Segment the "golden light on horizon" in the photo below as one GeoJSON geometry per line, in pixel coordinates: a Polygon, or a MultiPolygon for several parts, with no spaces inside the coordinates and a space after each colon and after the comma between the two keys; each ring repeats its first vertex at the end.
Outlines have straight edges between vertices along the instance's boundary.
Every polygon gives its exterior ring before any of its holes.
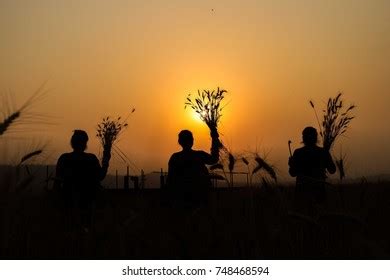
{"type": "MultiPolygon", "coordinates": [[[[23,6],[12,0],[0,9],[1,18],[0,32],[5,43],[1,45],[0,85],[15,91],[15,101],[18,105],[43,81],[50,77],[48,86],[53,89],[45,102],[34,108],[37,112],[56,117],[56,125],[45,130],[43,136],[53,140],[51,161],[55,162],[59,154],[69,149],[69,136],[75,128],[85,129],[90,135],[94,134],[96,123],[105,115],[124,116],[133,105],[138,109],[129,119],[129,127],[121,142],[121,148],[134,156],[134,160],[145,169],[153,170],[166,165],[169,155],[178,148],[176,138],[179,131],[185,128],[193,131],[199,149],[209,149],[210,137],[208,127],[191,108],[183,109],[187,94],[196,95],[198,90],[222,88],[228,91],[218,129],[222,139],[236,151],[255,149],[258,142],[266,149],[272,149],[271,156],[285,173],[286,139],[292,139],[294,143],[300,143],[300,133],[303,127],[316,124],[307,101],[311,99],[321,102],[339,91],[345,92],[347,99],[359,105],[357,118],[343,147],[348,147],[356,174],[363,172],[371,173],[370,165],[377,166],[375,170],[387,171],[389,164],[389,145],[377,146],[375,139],[385,139],[390,133],[381,127],[383,119],[388,119],[389,85],[386,75],[389,67],[384,61],[389,57],[389,23],[388,18],[389,2],[374,3],[341,1],[311,5],[305,5],[269,3],[262,1],[227,2],[214,13],[209,13],[207,1],[138,3],[118,1],[70,4],[66,1],[54,4],[48,0],[43,0],[38,3],[26,1],[23,6]],[[361,159],[372,158],[372,165],[361,159]],[[361,145],[368,146],[362,153],[361,145]]],[[[90,152],[97,153],[99,148],[96,139],[91,136],[90,152]]]]}

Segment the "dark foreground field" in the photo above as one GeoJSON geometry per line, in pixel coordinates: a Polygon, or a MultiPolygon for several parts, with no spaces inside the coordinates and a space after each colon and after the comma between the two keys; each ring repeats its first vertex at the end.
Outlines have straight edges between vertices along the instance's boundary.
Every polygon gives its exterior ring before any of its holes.
{"type": "Polygon", "coordinates": [[[95,215],[95,226],[88,234],[80,228],[70,229],[60,206],[59,199],[55,193],[49,192],[42,195],[9,195],[1,197],[1,257],[7,259],[85,259],[175,259],[179,258],[192,259],[306,259],[317,258],[338,259],[342,258],[365,259],[390,258],[390,187],[388,183],[373,184],[366,183],[357,185],[333,186],[328,188],[328,203],[310,210],[295,203],[292,187],[215,189],[211,191],[209,207],[187,212],[165,207],[161,202],[160,190],[127,191],[119,190],[107,190],[100,193],[95,215]]]}

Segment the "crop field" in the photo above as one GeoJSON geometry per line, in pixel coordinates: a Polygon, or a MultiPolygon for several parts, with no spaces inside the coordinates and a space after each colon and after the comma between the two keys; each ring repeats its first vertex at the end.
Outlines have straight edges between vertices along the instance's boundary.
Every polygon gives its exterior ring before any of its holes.
{"type": "Polygon", "coordinates": [[[210,190],[208,205],[200,208],[186,209],[171,207],[166,203],[164,193],[159,189],[147,190],[103,190],[99,193],[94,213],[93,227],[88,232],[84,231],[62,206],[60,195],[52,190],[40,194],[24,193],[20,194],[10,193],[1,197],[1,257],[7,259],[137,259],[321,259],[367,259],[388,258],[390,253],[390,228],[389,224],[390,212],[390,189],[388,183],[369,183],[365,182],[361,184],[330,186],[327,190],[327,201],[321,205],[304,205],[294,198],[294,188],[286,186],[279,186],[255,188],[223,188],[210,190]]]}

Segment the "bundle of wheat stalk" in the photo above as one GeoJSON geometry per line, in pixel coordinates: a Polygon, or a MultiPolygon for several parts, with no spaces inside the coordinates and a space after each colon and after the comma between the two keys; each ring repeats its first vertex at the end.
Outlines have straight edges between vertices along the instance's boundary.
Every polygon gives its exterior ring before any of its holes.
{"type": "Polygon", "coordinates": [[[103,159],[109,155],[111,155],[111,150],[113,149],[117,152],[120,157],[123,157],[122,152],[119,148],[115,146],[115,141],[116,143],[120,136],[128,126],[127,121],[131,114],[135,113],[135,108],[132,108],[128,115],[123,120],[120,116],[115,119],[108,117],[103,118],[102,122],[97,125],[97,129],[96,136],[99,140],[102,146],[103,150],[103,159]]]}
{"type": "MultiPolygon", "coordinates": [[[[323,110],[324,114],[323,117],[322,124],[320,123],[316,109],[314,104],[311,100],[310,104],[314,111],[319,127],[324,149],[331,151],[336,141],[341,135],[345,134],[349,127],[350,123],[354,118],[351,114],[356,106],[351,104],[345,110],[345,105],[342,99],[342,93],[338,93],[335,98],[328,98],[327,106],[325,110],[323,110]]],[[[340,159],[336,159],[336,166],[339,172],[341,181],[345,176],[344,163],[344,156],[340,156],[340,159]]]]}
{"type": "Polygon", "coordinates": [[[218,87],[217,90],[203,90],[202,92],[198,89],[198,94],[192,99],[190,93],[187,97],[187,101],[185,103],[185,108],[188,106],[192,108],[198,115],[202,121],[206,123],[209,128],[211,132],[218,132],[218,127],[224,106],[222,106],[222,101],[225,97],[225,93],[227,93],[227,91],[218,87]]]}
{"type": "Polygon", "coordinates": [[[98,124],[97,129],[97,133],[96,135],[99,139],[104,150],[105,149],[111,149],[113,144],[117,140],[119,135],[124,131],[122,130],[128,126],[128,124],[126,123],[120,122],[121,120],[121,116],[116,119],[112,119],[109,117],[105,117],[107,118],[103,118],[102,122],[98,124]]]}
{"type": "Polygon", "coordinates": [[[341,100],[342,93],[338,93],[335,98],[329,98],[327,104],[326,110],[324,110],[322,125],[319,122],[318,116],[313,102],[311,100],[310,103],[311,107],[313,108],[316,115],[317,121],[319,125],[320,133],[323,142],[323,146],[326,150],[330,151],[334,145],[335,141],[342,135],[346,132],[352,119],[355,117],[351,115],[352,111],[355,107],[355,105],[349,105],[347,109],[343,111],[345,107],[342,98],[341,100]]]}

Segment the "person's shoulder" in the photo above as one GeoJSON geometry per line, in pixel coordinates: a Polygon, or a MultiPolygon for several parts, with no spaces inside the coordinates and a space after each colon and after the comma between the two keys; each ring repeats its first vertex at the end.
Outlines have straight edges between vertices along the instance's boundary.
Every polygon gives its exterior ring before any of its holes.
{"type": "Polygon", "coordinates": [[[306,146],[305,146],[295,149],[295,152],[301,152],[305,150],[306,150],[306,146]]]}
{"type": "Polygon", "coordinates": [[[91,160],[95,161],[98,161],[98,159],[96,155],[92,153],[85,153],[85,157],[90,160],[93,161],[91,160]]]}
{"type": "Polygon", "coordinates": [[[330,152],[326,149],[320,146],[316,146],[312,147],[312,153],[316,156],[322,158],[326,158],[330,156],[330,152]]]}
{"type": "Polygon", "coordinates": [[[190,151],[194,154],[206,154],[208,153],[202,150],[192,150],[190,151]]]}
{"type": "Polygon", "coordinates": [[[171,155],[171,158],[181,157],[183,154],[183,152],[181,151],[177,152],[176,152],[171,155]]]}
{"type": "Polygon", "coordinates": [[[207,156],[210,154],[202,150],[193,150],[193,153],[194,155],[204,157],[202,156],[207,156]]]}
{"type": "Polygon", "coordinates": [[[294,155],[298,155],[304,153],[306,151],[306,147],[304,146],[299,148],[298,148],[294,150],[294,155]]]}
{"type": "Polygon", "coordinates": [[[319,146],[316,146],[315,149],[318,153],[327,154],[329,153],[329,151],[323,147],[319,146]]]}
{"type": "Polygon", "coordinates": [[[66,160],[70,158],[72,153],[63,153],[63,155],[62,153],[58,159],[58,161],[62,161],[66,160]]]}
{"type": "Polygon", "coordinates": [[[172,154],[169,160],[169,162],[174,161],[181,157],[182,157],[182,151],[178,152],[176,152],[172,154]]]}

